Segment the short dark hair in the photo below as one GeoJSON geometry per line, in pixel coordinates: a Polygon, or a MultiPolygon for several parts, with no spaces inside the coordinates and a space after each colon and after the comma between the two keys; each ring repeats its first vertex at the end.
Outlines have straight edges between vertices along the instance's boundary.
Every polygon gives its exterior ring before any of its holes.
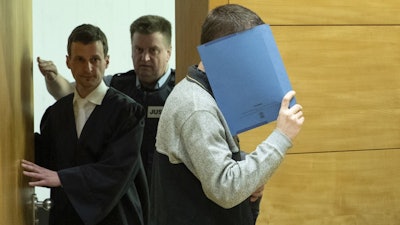
{"type": "Polygon", "coordinates": [[[156,32],[160,32],[165,37],[165,41],[166,41],[168,45],[171,45],[171,38],[172,34],[171,29],[171,23],[166,19],[160,16],[154,15],[146,15],[140,17],[133,22],[130,27],[130,34],[132,38],[135,32],[137,32],[141,34],[151,34],[156,32]]]}
{"type": "Polygon", "coordinates": [[[71,53],[71,46],[73,42],[80,42],[86,45],[87,44],[97,41],[101,41],[103,45],[104,56],[107,56],[108,52],[108,44],[107,39],[105,35],[102,30],[98,27],[90,24],[84,24],[77,26],[71,33],[68,39],[67,50],[69,56],[71,53]]]}
{"type": "Polygon", "coordinates": [[[249,9],[239,5],[235,4],[228,4],[217,7],[209,12],[202,26],[201,38],[200,42],[203,44],[221,37],[231,34],[243,31],[249,29],[258,25],[264,24],[263,20],[254,12],[249,9]]]}

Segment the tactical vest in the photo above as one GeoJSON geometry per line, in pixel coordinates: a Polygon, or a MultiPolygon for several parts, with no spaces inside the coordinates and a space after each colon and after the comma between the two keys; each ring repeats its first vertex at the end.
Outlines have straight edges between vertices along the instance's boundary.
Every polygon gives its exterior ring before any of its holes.
{"type": "Polygon", "coordinates": [[[248,199],[233,208],[226,209],[218,205],[212,201],[205,195],[200,182],[183,163],[177,164],[170,163],[168,156],[156,152],[154,156],[157,163],[154,168],[153,174],[153,178],[150,196],[151,200],[150,221],[150,225],[160,225],[158,224],[168,225],[255,225],[251,205],[248,199]],[[177,185],[177,183],[181,183],[183,180],[185,185],[177,185]],[[170,172],[159,174],[166,170],[170,172]],[[174,190],[172,193],[167,190],[174,190]]]}
{"type": "Polygon", "coordinates": [[[171,70],[171,73],[164,84],[159,89],[152,90],[141,88],[141,85],[137,84],[136,74],[134,70],[127,71],[129,72],[114,75],[109,86],[113,87],[122,92],[141,104],[145,108],[146,114],[145,125],[141,150],[141,154],[150,188],[151,177],[151,173],[154,151],[155,153],[155,141],[158,123],[163,107],[168,96],[172,90],[175,84],[175,70],[171,70]]]}

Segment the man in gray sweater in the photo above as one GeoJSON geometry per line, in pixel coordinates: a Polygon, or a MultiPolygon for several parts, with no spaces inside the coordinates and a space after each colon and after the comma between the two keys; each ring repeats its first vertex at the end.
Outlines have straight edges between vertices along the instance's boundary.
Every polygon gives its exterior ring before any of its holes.
{"type": "MultiPolygon", "coordinates": [[[[304,121],[302,106],[298,104],[289,107],[289,102],[295,96],[295,91],[289,91],[283,98],[277,121],[277,127],[256,149],[247,155],[244,159],[240,159],[240,151],[214,98],[202,62],[189,68],[188,76],[175,86],[167,100],[159,122],[153,168],[153,180],[151,190],[151,224],[162,225],[205,225],[249,225],[255,223],[250,201],[255,201],[260,193],[256,191],[264,185],[283,160],[287,150],[292,146],[292,142],[299,132],[304,121]]],[[[241,6],[233,4],[228,4],[216,8],[209,13],[202,27],[201,43],[203,44],[224,36],[246,30],[264,23],[259,16],[250,10],[241,6]]]]}

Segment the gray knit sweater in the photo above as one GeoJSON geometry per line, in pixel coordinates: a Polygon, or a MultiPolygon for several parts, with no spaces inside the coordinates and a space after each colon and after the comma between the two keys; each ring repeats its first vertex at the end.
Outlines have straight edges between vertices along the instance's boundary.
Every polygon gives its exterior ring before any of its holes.
{"type": "MultiPolygon", "coordinates": [[[[159,153],[167,155],[172,164],[184,163],[187,167],[201,183],[205,195],[214,202],[224,208],[230,208],[239,204],[249,197],[257,188],[266,183],[282,161],[286,152],[292,145],[289,139],[277,129],[250,153],[246,157],[244,161],[236,161],[232,159],[232,152],[239,151],[231,134],[225,120],[214,99],[210,94],[195,83],[184,79],[176,85],[166,102],[159,122],[156,143],[156,148],[159,153]]],[[[184,181],[180,185],[185,185],[184,181]]]]}

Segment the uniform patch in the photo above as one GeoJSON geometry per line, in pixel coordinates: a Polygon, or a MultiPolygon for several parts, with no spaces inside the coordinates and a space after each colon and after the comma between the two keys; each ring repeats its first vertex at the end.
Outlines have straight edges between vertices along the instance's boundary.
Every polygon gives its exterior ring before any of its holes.
{"type": "Polygon", "coordinates": [[[163,108],[163,106],[148,106],[147,117],[148,118],[160,118],[161,113],[163,108]]]}

